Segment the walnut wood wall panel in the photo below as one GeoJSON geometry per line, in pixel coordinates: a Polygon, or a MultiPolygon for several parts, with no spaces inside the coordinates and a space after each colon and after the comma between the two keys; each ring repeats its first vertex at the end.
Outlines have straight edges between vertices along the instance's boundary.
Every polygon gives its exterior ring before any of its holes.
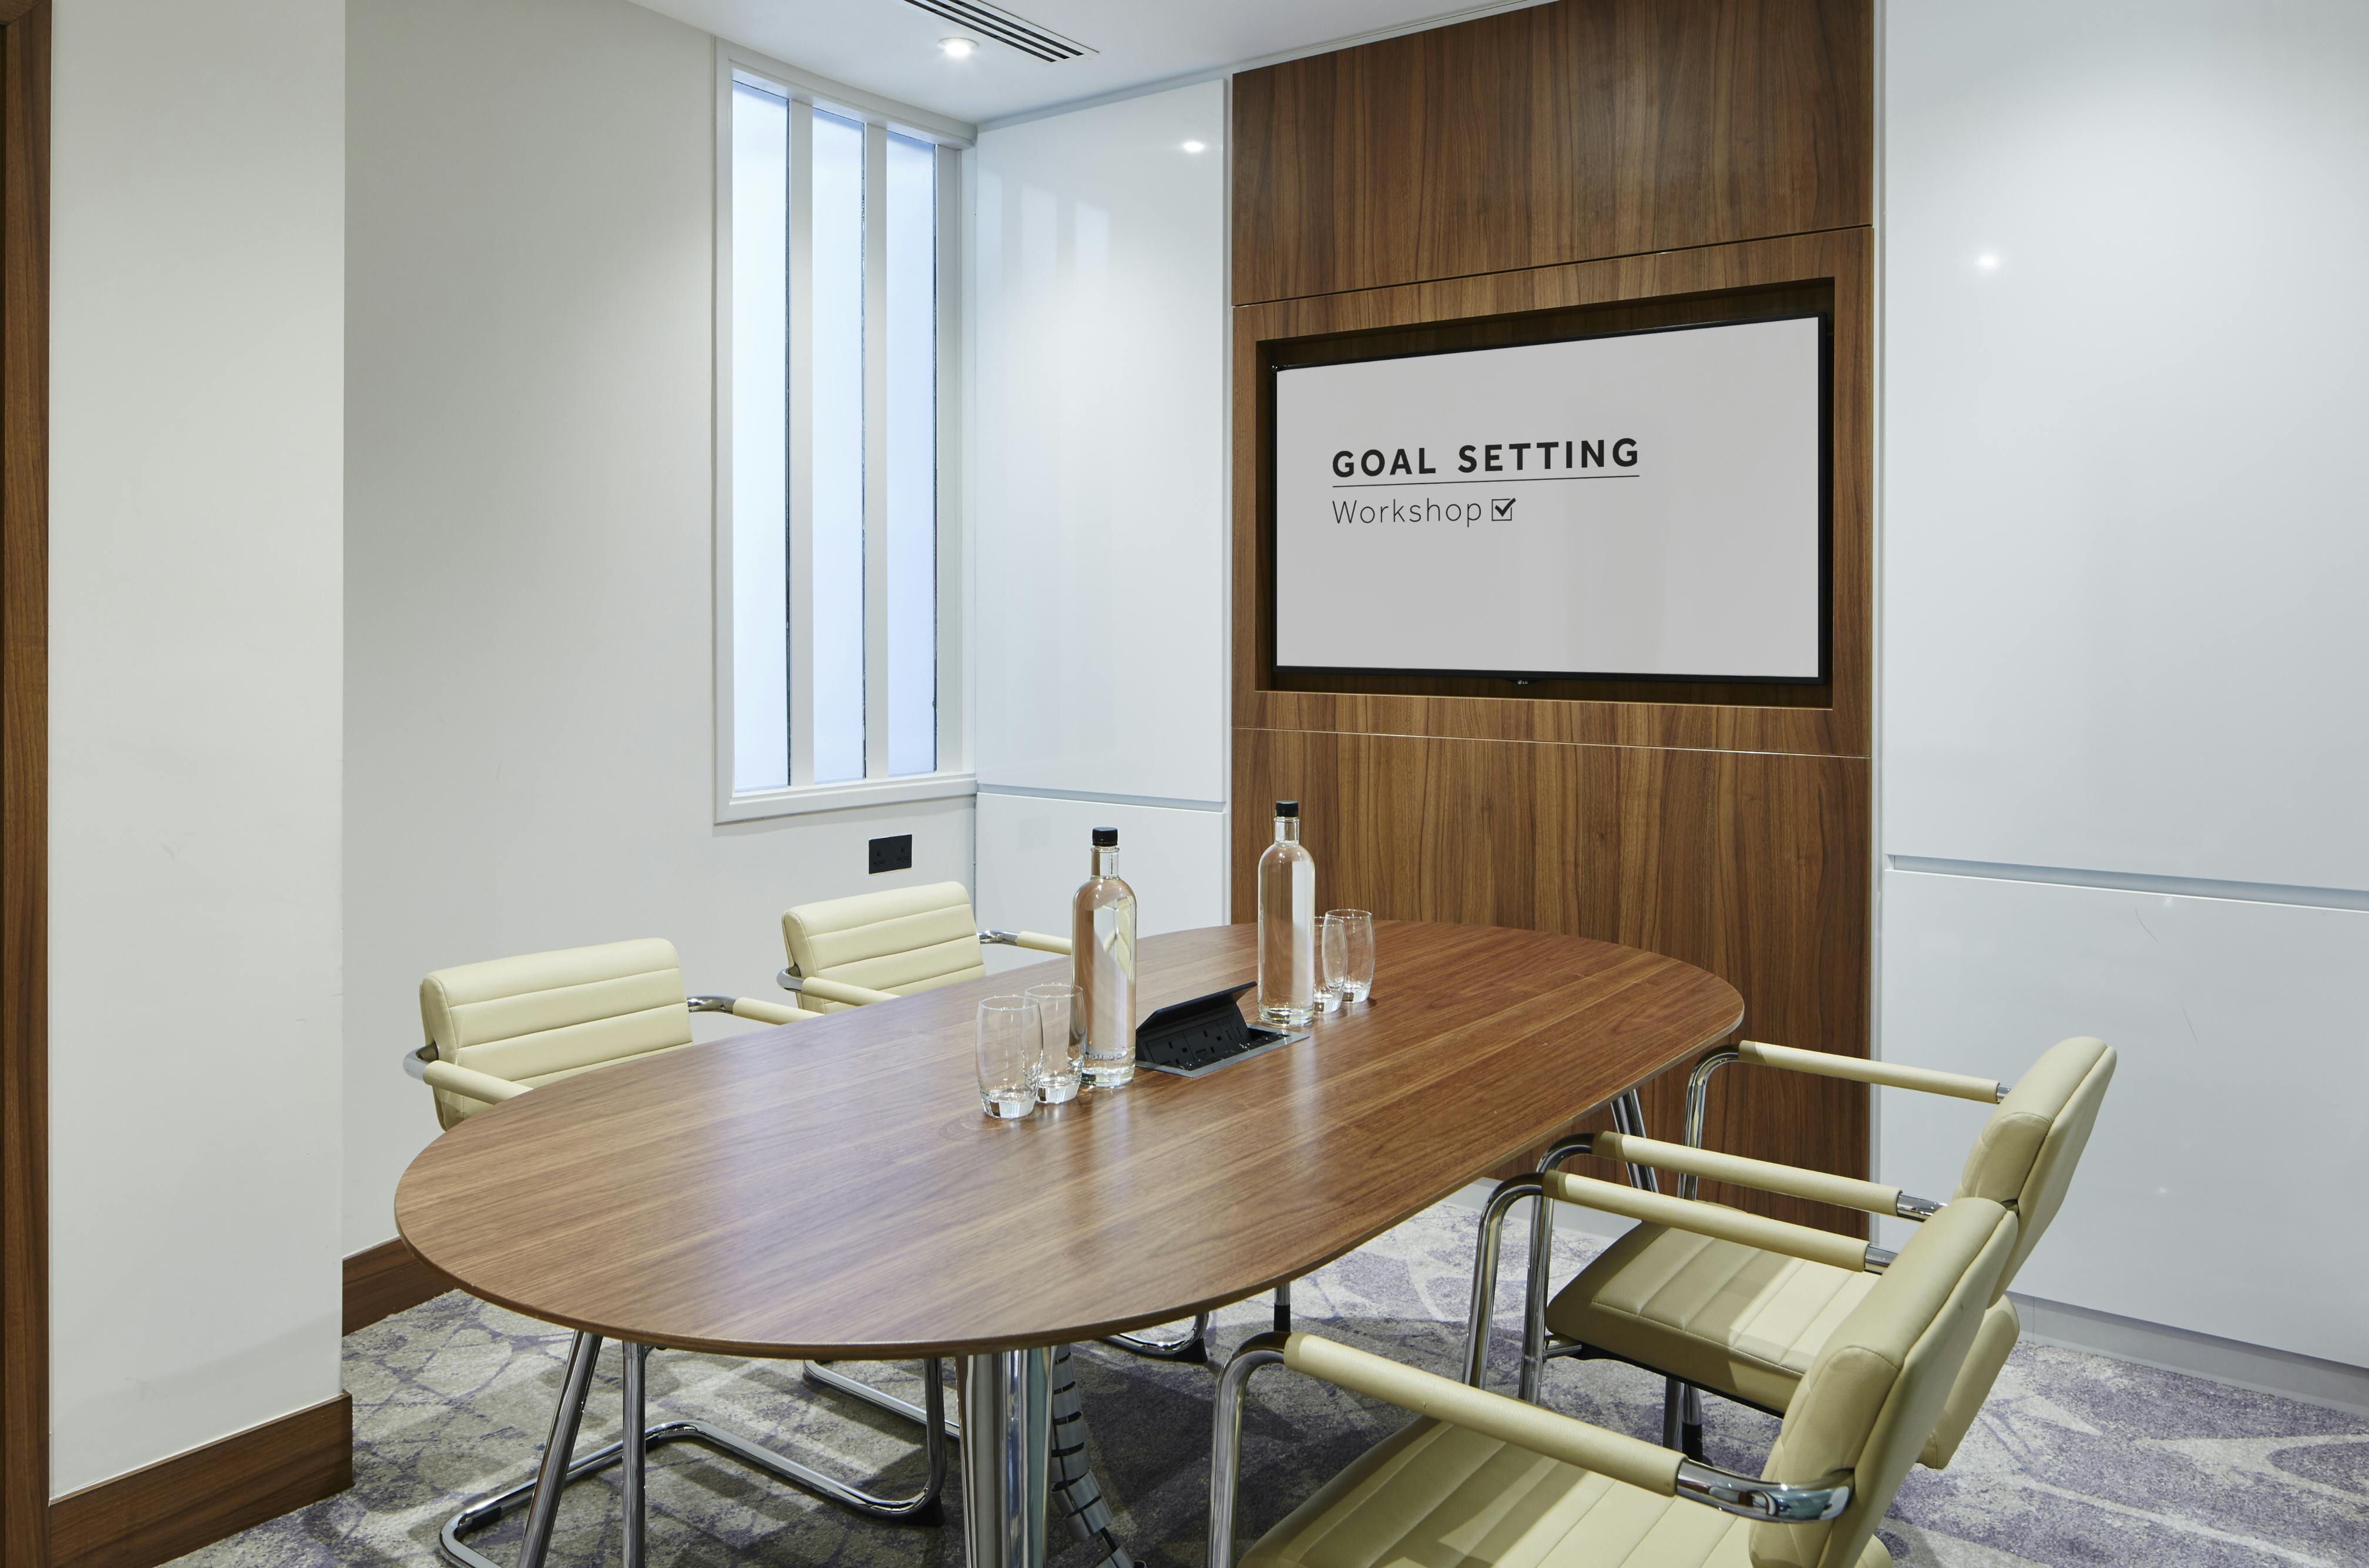
{"type": "MultiPolygon", "coordinates": [[[[1369,909],[1379,916],[1486,923],[1581,935],[1641,946],[1708,968],[1742,992],[1750,1036],[1862,1051],[1867,1031],[1868,765],[1866,760],[1250,729],[1237,730],[1236,867],[1248,868],[1271,837],[1257,798],[1298,798],[1326,905],[1369,909]]],[[[1793,1074],[1755,1074],[1731,1068],[1713,1091],[1713,1146],[1825,1168],[1858,1173],[1866,1163],[1864,1093],[1850,1085],[1793,1074]]],[[[1665,1078],[1647,1090],[1647,1114],[1657,1137],[1678,1138],[1681,1083],[1665,1078]]],[[[1838,1212],[1785,1201],[1764,1210],[1839,1228],[1854,1223],[1838,1212]]],[[[1253,877],[1236,876],[1234,918],[1254,919],[1253,877]]],[[[1378,975],[1376,991],[1387,1006],[1390,978],[1378,975]]]]}
{"type": "MultiPolygon", "coordinates": [[[[1868,1050],[1871,888],[1872,6],[1869,0],[1562,0],[1242,74],[1233,84],[1234,915],[1250,919],[1269,799],[1300,798],[1323,901],[1400,918],[1482,921],[1620,940],[1704,966],[1743,993],[1747,1036],[1858,1055],[1868,1050]],[[1497,696],[1484,681],[1389,677],[1278,680],[1272,668],[1267,397],[1274,360],[1465,346],[1548,327],[1560,336],[1719,316],[1728,306],[1816,297],[1833,321],[1831,682],[1772,695],[1733,687],[1596,684],[1497,696]]],[[[1711,1139],[1733,1150],[1859,1175],[1868,1165],[1865,1093],[1839,1083],[1731,1070],[1712,1093],[1711,1139]]],[[[1731,1194],[1748,1207],[1857,1232],[1858,1216],[1731,1194]]],[[[1663,1082],[1646,1094],[1652,1130],[1677,1137],[1680,1084],[1663,1082]]]]}
{"type": "Polygon", "coordinates": [[[1233,300],[1241,303],[1871,223],[1872,19],[1868,0],[1565,0],[1246,72],[1235,78],[1233,300]]]}

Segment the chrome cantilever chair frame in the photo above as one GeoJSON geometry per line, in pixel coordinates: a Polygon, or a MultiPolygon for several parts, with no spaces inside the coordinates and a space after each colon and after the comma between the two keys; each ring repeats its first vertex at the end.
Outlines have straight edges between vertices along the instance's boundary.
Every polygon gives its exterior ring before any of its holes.
{"type": "MultiPolygon", "coordinates": [[[[944,1516],[939,1501],[947,1465],[944,1423],[924,1420],[926,1477],[921,1491],[906,1499],[882,1498],[761,1447],[731,1431],[704,1421],[682,1419],[647,1424],[647,1363],[652,1345],[624,1343],[623,1437],[579,1458],[573,1453],[602,1340],[599,1334],[575,1333],[562,1391],[536,1473],[531,1479],[472,1503],[441,1527],[440,1552],[459,1568],[502,1568],[467,1544],[465,1539],[522,1506],[528,1510],[516,1568],[544,1568],[559,1501],[566,1485],[614,1465],[623,1464],[623,1561],[626,1568],[646,1568],[647,1456],[649,1449],[675,1442],[694,1442],[782,1482],[808,1489],[868,1516],[892,1522],[939,1523],[944,1516]]],[[[925,1363],[930,1413],[943,1415],[942,1362],[925,1363]]]]}
{"type": "MultiPolygon", "coordinates": [[[[1579,1342],[1552,1340],[1545,1332],[1544,1316],[1550,1297],[1553,1205],[1540,1187],[1508,1194],[1528,1178],[1516,1178],[1500,1185],[1484,1215],[1480,1249],[1491,1295],[1506,1209],[1520,1196],[1534,1196],[1526,1292],[1518,1398],[1537,1402],[1546,1360],[1561,1356],[1628,1360],[1579,1342]]],[[[1700,1389],[1675,1377],[1665,1379],[1664,1444],[1700,1459],[1704,1418],[1700,1389]]],[[[1705,1054],[1691,1070],[1687,1085],[1684,1118],[1685,1148],[1700,1150],[1704,1144],[1709,1082],[1722,1068],[1744,1059],[1736,1047],[1724,1047],[1705,1054]]],[[[1474,1317],[1468,1325],[1468,1381],[1482,1387],[1485,1371],[1485,1326],[1491,1310],[1476,1271],[1474,1317]]],[[[1542,1179],[1574,1157],[1591,1153],[1595,1134],[1580,1134],[1559,1139],[1539,1162],[1535,1176],[1542,1179]]],[[[1612,1103],[1616,1131],[1630,1137],[1643,1137],[1642,1106],[1633,1090],[1612,1103]]],[[[1903,1193],[1895,1199],[1894,1217],[1920,1223],[1940,1210],[1941,1203],[1903,1193]]],[[[1658,1181],[1650,1167],[1632,1162],[1626,1165],[1631,1186],[1658,1192],[1658,1181]]],[[[1677,1196],[1694,1201],[1700,1191],[1700,1177],[1690,1172],[1677,1175],[1677,1196]]],[[[1871,1245],[1866,1266],[1878,1273],[1894,1254],[1871,1245]]],[[[1995,1085],[1995,1101],[2005,1101],[2009,1085],[1995,1085]]],[[[1739,1400],[1774,1416],[1784,1413],[1739,1400]]]]}
{"type": "MultiPolygon", "coordinates": [[[[1241,1450],[1242,1407],[1251,1376],[1264,1368],[1284,1364],[1288,1333],[1277,1332],[1253,1336],[1235,1353],[1220,1375],[1215,1402],[1209,1494],[1208,1568],[1231,1568],[1241,1450]]],[[[1836,1518],[1848,1506],[1851,1496],[1850,1473],[1843,1471],[1813,1487],[1778,1482],[1725,1471],[1688,1457],[1677,1466],[1676,1494],[1692,1502],[1752,1519],[1785,1523],[1810,1523],[1836,1518]]],[[[1535,1177],[1516,1177],[1503,1185],[1537,1182],[1535,1177]]]]}
{"type": "MultiPolygon", "coordinates": [[[[543,1568],[560,1496],[567,1484],[622,1463],[624,1568],[645,1568],[647,1452],[674,1442],[693,1442],[782,1482],[809,1490],[873,1519],[933,1525],[943,1521],[942,1494],[947,1467],[946,1438],[959,1436],[959,1424],[944,1413],[943,1360],[923,1361],[925,1407],[910,1404],[838,1374],[819,1378],[808,1363],[807,1379],[910,1415],[923,1427],[924,1480],[921,1491],[906,1498],[882,1497],[782,1455],[714,1423],[686,1418],[648,1425],[646,1416],[647,1359],[654,1346],[624,1342],[623,1437],[579,1458],[573,1453],[602,1337],[578,1331],[572,1340],[565,1382],[544,1453],[533,1477],[471,1502],[446,1522],[438,1535],[441,1554],[458,1568],[500,1568],[464,1539],[524,1505],[528,1516],[516,1568],[543,1568]]],[[[437,1056],[433,1041],[403,1054],[404,1071],[421,1081],[437,1056]]],[[[689,1012],[731,1013],[739,999],[716,994],[686,997],[689,1012]]]]}

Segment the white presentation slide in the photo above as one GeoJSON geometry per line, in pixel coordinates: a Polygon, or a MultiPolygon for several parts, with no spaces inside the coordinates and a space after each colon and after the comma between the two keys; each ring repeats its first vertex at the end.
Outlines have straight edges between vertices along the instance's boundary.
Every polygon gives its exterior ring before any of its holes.
{"type": "Polygon", "coordinates": [[[1592,339],[1278,370],[1275,387],[1276,665],[1291,669],[1815,681],[1821,677],[1821,321],[1801,318],[1690,327],[1592,339]]]}

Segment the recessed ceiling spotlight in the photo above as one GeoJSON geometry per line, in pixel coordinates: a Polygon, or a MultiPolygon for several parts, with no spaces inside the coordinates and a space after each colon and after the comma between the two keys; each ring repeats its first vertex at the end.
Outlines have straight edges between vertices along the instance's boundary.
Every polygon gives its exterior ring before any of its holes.
{"type": "Polygon", "coordinates": [[[1182,143],[1182,150],[1189,154],[1198,154],[1206,150],[1206,143],[1198,139],[1186,141],[1182,143]]]}
{"type": "Polygon", "coordinates": [[[978,46],[974,40],[959,37],[948,37],[941,40],[940,48],[947,58],[958,60],[968,58],[976,52],[978,46]]]}
{"type": "Polygon", "coordinates": [[[2000,265],[2000,258],[1997,254],[1988,252],[1976,256],[1976,264],[1979,269],[1986,270],[1997,270],[2000,265]]]}

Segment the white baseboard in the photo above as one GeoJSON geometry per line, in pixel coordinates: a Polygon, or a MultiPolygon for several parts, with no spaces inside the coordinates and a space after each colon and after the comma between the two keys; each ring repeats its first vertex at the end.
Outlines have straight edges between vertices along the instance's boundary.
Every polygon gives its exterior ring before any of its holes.
{"type": "MultiPolygon", "coordinates": [[[[2009,1292],[2020,1312],[2024,1342],[2071,1348],[2244,1389],[2359,1413],[2369,1413],[2369,1369],[2009,1292]]],[[[1557,1204],[1556,1230],[1615,1240],[1634,1224],[1574,1205],[1557,1204]]],[[[1494,1184],[1480,1181],[1459,1190],[1448,1202],[1477,1211],[1484,1208],[1494,1184]]]]}
{"type": "Polygon", "coordinates": [[[2024,1341],[2080,1350],[2249,1390],[2359,1413],[2369,1413],[2369,1369],[2117,1315],[2010,1292],[2022,1321],[2024,1341]]]}

